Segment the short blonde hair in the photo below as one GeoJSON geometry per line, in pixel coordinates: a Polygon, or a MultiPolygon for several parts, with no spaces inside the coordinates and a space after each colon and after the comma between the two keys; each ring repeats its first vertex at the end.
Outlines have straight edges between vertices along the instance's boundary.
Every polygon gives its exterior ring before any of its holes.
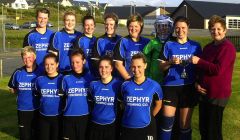
{"type": "Polygon", "coordinates": [[[63,19],[65,22],[66,17],[69,16],[74,16],[76,20],[76,14],[72,11],[68,11],[64,13],[63,19]]]}
{"type": "Polygon", "coordinates": [[[224,29],[225,31],[226,27],[226,23],[224,19],[217,15],[213,15],[210,19],[208,23],[208,29],[211,30],[211,29],[216,23],[220,23],[221,25],[224,29]]]}
{"type": "Polygon", "coordinates": [[[35,49],[31,46],[25,46],[25,47],[21,49],[21,57],[22,57],[28,53],[30,53],[34,54],[35,59],[36,57],[36,53],[35,49]]]}
{"type": "Polygon", "coordinates": [[[129,28],[130,23],[133,22],[138,22],[140,25],[141,29],[140,34],[142,32],[144,25],[144,21],[141,15],[137,13],[135,14],[134,14],[130,16],[129,17],[127,21],[127,28],[129,28]]]}

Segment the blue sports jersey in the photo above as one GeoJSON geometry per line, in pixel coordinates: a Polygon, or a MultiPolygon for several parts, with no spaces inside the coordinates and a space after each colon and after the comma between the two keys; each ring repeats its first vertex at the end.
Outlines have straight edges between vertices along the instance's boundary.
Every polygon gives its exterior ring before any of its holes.
{"type": "Polygon", "coordinates": [[[132,79],[123,83],[121,89],[122,98],[125,108],[124,106],[124,111],[122,120],[122,124],[124,127],[131,128],[143,128],[149,125],[151,121],[152,112],[151,110],[152,102],[155,100],[161,100],[163,96],[161,87],[160,86],[157,82],[149,78],[147,78],[144,82],[139,85],[132,79]]]}
{"type": "Polygon", "coordinates": [[[66,104],[64,110],[64,116],[80,116],[89,114],[88,102],[87,101],[88,91],[90,83],[93,79],[92,75],[91,75],[87,72],[85,72],[81,74],[77,74],[73,72],[68,75],[65,75],[62,82],[62,89],[66,97],[66,104]]]}
{"type": "MultiPolygon", "coordinates": [[[[113,51],[117,43],[122,37],[120,35],[116,35],[113,37],[108,37],[107,34],[104,34],[104,35],[98,38],[95,45],[94,46],[93,50],[92,63],[94,67],[96,75],[97,76],[99,77],[98,66],[98,60],[99,60],[101,56],[107,55],[111,57],[113,57],[113,51]]],[[[117,77],[121,77],[117,72],[116,70],[115,72],[115,68],[113,74],[113,75],[117,77]]]]}
{"type": "Polygon", "coordinates": [[[101,56],[107,55],[111,57],[113,56],[113,52],[114,48],[119,40],[121,39],[121,36],[119,35],[117,35],[113,37],[108,37],[107,34],[104,34],[104,35],[98,38],[97,41],[96,45],[94,47],[93,52],[93,56],[97,58],[99,58],[101,56]]]}
{"type": "MultiPolygon", "coordinates": [[[[181,59],[179,60],[187,60],[193,56],[193,55],[198,56],[201,54],[201,47],[198,43],[191,40],[189,40],[185,43],[183,44],[181,44],[176,41],[167,41],[163,49],[162,59],[167,60],[172,59],[172,57],[177,57],[181,59]]],[[[186,64],[185,68],[181,65],[173,65],[169,68],[168,72],[165,77],[163,85],[166,86],[175,86],[182,85],[191,84],[195,82],[195,67],[192,63],[188,63],[187,61],[187,66],[186,64]],[[187,74],[187,78],[181,78],[181,73],[182,75],[184,68],[187,74]]]]}
{"type": "Polygon", "coordinates": [[[60,31],[55,33],[52,40],[51,44],[49,48],[50,51],[58,52],[59,56],[59,68],[60,72],[66,71],[70,71],[71,69],[70,59],[71,51],[73,48],[73,44],[74,42],[77,38],[79,36],[83,33],[76,31],[72,34],[67,33],[65,29],[63,29],[60,31]]]}
{"type": "Polygon", "coordinates": [[[96,41],[96,37],[92,36],[94,37],[90,38],[83,34],[82,36],[77,39],[77,41],[75,41],[74,46],[74,48],[82,48],[86,56],[86,60],[85,69],[86,69],[92,74],[96,74],[93,72],[95,72],[92,65],[91,61],[92,55],[92,51],[96,41]]]}
{"type": "Polygon", "coordinates": [[[139,38],[141,39],[137,42],[135,42],[130,38],[132,37],[129,36],[122,38],[118,43],[114,50],[114,60],[119,61],[123,61],[126,69],[130,75],[131,73],[130,69],[131,59],[133,55],[138,53],[142,53],[145,46],[150,40],[146,38],[142,37],[139,38]]]}
{"type": "Polygon", "coordinates": [[[61,99],[59,95],[61,86],[62,76],[63,75],[59,74],[55,77],[41,76],[37,78],[35,88],[36,86],[36,90],[39,92],[40,96],[40,113],[45,116],[56,116],[62,113],[62,104],[61,99]]]}
{"type": "Polygon", "coordinates": [[[36,54],[36,62],[39,67],[41,71],[44,71],[44,64],[43,60],[46,54],[47,54],[47,50],[49,46],[50,42],[51,39],[53,35],[53,31],[52,31],[48,29],[46,31],[44,34],[39,33],[35,28],[34,30],[33,30],[25,36],[23,44],[23,47],[28,46],[33,46],[31,47],[35,48],[36,54]]]}
{"type": "Polygon", "coordinates": [[[115,121],[116,117],[117,105],[116,107],[117,101],[117,96],[120,92],[121,84],[122,82],[114,78],[109,82],[110,83],[105,84],[100,80],[91,82],[90,87],[90,96],[92,99],[94,103],[94,106],[91,115],[92,116],[91,120],[96,123],[99,124],[104,125],[113,123],[115,121]]]}
{"type": "Polygon", "coordinates": [[[42,73],[37,68],[32,72],[27,72],[25,67],[23,67],[16,70],[11,77],[8,84],[9,87],[15,89],[17,93],[17,109],[21,111],[31,111],[35,110],[39,108],[39,101],[37,96],[36,95],[35,84],[36,78],[42,73]]]}

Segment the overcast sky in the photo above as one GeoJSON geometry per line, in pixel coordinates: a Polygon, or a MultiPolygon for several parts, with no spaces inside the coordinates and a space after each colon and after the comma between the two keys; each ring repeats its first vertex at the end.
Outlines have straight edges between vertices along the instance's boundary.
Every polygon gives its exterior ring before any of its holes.
{"type": "MultiPolygon", "coordinates": [[[[173,6],[177,7],[183,0],[97,0],[102,3],[104,2],[105,3],[109,3],[111,5],[116,6],[125,5],[129,5],[134,2],[135,4],[135,5],[139,6],[146,5],[157,6],[157,7],[159,6],[166,5],[166,7],[173,6]]],[[[198,1],[208,1],[217,2],[234,3],[240,3],[240,0],[195,0],[198,1]]],[[[74,0],[77,1],[89,1],[87,0],[74,0]]],[[[92,0],[90,1],[94,1],[96,0],[92,0]]]]}

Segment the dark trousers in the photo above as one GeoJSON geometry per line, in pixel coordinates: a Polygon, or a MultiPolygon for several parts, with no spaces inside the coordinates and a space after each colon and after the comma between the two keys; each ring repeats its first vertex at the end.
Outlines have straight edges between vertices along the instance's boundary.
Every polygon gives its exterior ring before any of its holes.
{"type": "Polygon", "coordinates": [[[221,140],[223,139],[222,134],[222,123],[224,107],[223,107],[216,105],[210,103],[206,101],[200,101],[199,106],[199,125],[201,137],[201,140],[221,140]]]}
{"type": "Polygon", "coordinates": [[[118,139],[116,137],[116,127],[115,123],[104,125],[97,124],[93,122],[90,122],[90,127],[89,125],[90,129],[89,140],[114,140],[118,139]]]}
{"type": "Polygon", "coordinates": [[[156,123],[155,118],[152,118],[151,123],[147,126],[143,128],[130,128],[122,127],[120,136],[120,140],[157,140],[156,133],[156,123]]]}
{"type": "Polygon", "coordinates": [[[63,139],[66,140],[86,140],[86,132],[88,121],[88,115],[83,115],[85,116],[64,116],[63,121],[63,139]]]}
{"type": "Polygon", "coordinates": [[[18,110],[17,115],[18,113],[18,124],[20,136],[20,140],[34,140],[32,139],[36,140],[37,126],[38,111],[22,111],[18,110]]]}
{"type": "Polygon", "coordinates": [[[60,118],[62,117],[58,116],[45,116],[41,114],[40,113],[39,122],[39,130],[40,128],[39,136],[39,140],[59,140],[60,137],[59,137],[60,123],[60,118]]]}

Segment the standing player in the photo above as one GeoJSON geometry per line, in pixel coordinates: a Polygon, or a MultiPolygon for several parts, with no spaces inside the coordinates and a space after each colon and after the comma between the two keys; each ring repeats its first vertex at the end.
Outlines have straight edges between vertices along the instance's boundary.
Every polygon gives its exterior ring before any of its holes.
{"type": "Polygon", "coordinates": [[[122,140],[134,140],[132,139],[141,140],[156,140],[156,126],[154,117],[159,111],[161,107],[162,101],[161,102],[162,96],[162,90],[159,84],[155,81],[149,78],[145,78],[145,70],[147,66],[147,62],[145,56],[140,53],[136,54],[132,57],[131,64],[131,70],[133,74],[133,78],[127,81],[122,84],[122,98],[124,106],[124,110],[122,120],[122,130],[120,138],[122,140]]]}
{"type": "Polygon", "coordinates": [[[72,12],[66,12],[64,15],[64,25],[65,27],[60,31],[55,33],[52,40],[51,44],[48,51],[53,52],[57,55],[59,56],[59,68],[60,72],[69,71],[71,70],[70,61],[70,57],[71,51],[73,48],[73,44],[76,39],[81,35],[81,33],[75,30],[76,20],[76,14],[72,12]]]}
{"type": "Polygon", "coordinates": [[[160,69],[159,66],[159,62],[158,60],[160,56],[160,52],[162,49],[162,48],[166,41],[167,41],[170,39],[172,39],[173,27],[173,22],[171,18],[167,16],[163,15],[160,15],[156,20],[154,24],[155,31],[156,33],[156,37],[149,42],[144,48],[143,52],[147,59],[147,64],[148,64],[146,72],[146,76],[150,78],[151,78],[159,83],[162,83],[163,81],[163,74],[160,69]]]}
{"type": "Polygon", "coordinates": [[[34,89],[35,82],[36,78],[40,75],[40,71],[37,68],[37,66],[35,62],[36,58],[35,49],[30,46],[25,46],[27,47],[22,48],[21,54],[24,65],[23,67],[19,68],[14,72],[9,81],[8,85],[10,89],[11,92],[17,94],[18,125],[19,127],[20,136],[20,140],[29,140],[36,139],[36,125],[38,113],[37,109],[39,108],[39,102],[37,96],[35,96],[36,92],[34,89]]]}
{"type": "Polygon", "coordinates": [[[72,69],[73,71],[69,74],[64,76],[62,83],[62,87],[64,94],[66,98],[66,104],[64,110],[63,117],[64,115],[64,126],[63,130],[64,132],[63,137],[64,139],[73,140],[85,140],[86,138],[86,132],[88,120],[88,116],[89,112],[87,98],[89,85],[93,78],[88,72],[84,70],[84,65],[86,61],[85,56],[83,50],[79,48],[78,50],[74,50],[72,54],[71,55],[71,61],[72,69]]]}
{"type": "Polygon", "coordinates": [[[54,32],[48,29],[47,30],[47,25],[50,14],[49,10],[45,8],[44,8],[36,11],[37,27],[27,34],[24,39],[23,46],[23,47],[27,46],[31,46],[35,49],[36,53],[36,63],[39,67],[41,71],[44,71],[44,67],[43,60],[44,57],[47,53],[48,45],[49,47],[50,40],[54,32]]]}
{"type": "Polygon", "coordinates": [[[187,34],[188,36],[189,23],[188,19],[184,17],[177,17],[174,22],[174,26],[175,32],[177,37],[176,40],[166,42],[164,47],[160,65],[162,69],[166,72],[166,76],[164,77],[163,88],[164,97],[163,100],[163,113],[161,126],[160,133],[160,140],[170,140],[171,138],[172,127],[174,123],[175,115],[176,111],[176,107],[180,108],[180,112],[179,117],[180,121],[180,140],[191,140],[191,120],[193,108],[196,104],[196,93],[194,89],[195,75],[195,67],[187,61],[192,55],[200,55],[201,51],[201,47],[198,43],[188,39],[187,34]]]}
{"type": "Polygon", "coordinates": [[[132,73],[131,75],[130,67],[131,59],[133,55],[143,51],[143,49],[148,42],[149,42],[149,39],[145,38],[140,36],[143,29],[144,24],[143,19],[139,14],[133,14],[135,15],[131,15],[127,21],[127,26],[129,34],[129,35],[121,39],[117,45],[114,50],[114,56],[115,66],[117,70],[120,74],[122,78],[126,80],[127,79],[131,78],[132,73]]]}
{"type": "Polygon", "coordinates": [[[94,17],[90,16],[84,16],[83,21],[82,19],[83,29],[83,35],[76,40],[74,44],[74,49],[76,49],[81,48],[84,52],[86,57],[86,61],[85,68],[93,75],[95,75],[96,74],[92,64],[91,62],[92,52],[94,45],[96,41],[96,37],[94,36],[93,35],[95,28],[95,22],[94,17]]]}
{"type": "Polygon", "coordinates": [[[120,92],[121,82],[115,78],[113,78],[111,73],[112,73],[114,67],[113,64],[112,58],[108,56],[103,56],[99,61],[99,73],[101,78],[100,80],[91,82],[90,87],[90,97],[92,97],[93,105],[93,107],[91,115],[90,135],[89,140],[116,140],[117,134],[116,136],[117,119],[117,96],[120,92]]]}
{"type": "Polygon", "coordinates": [[[121,36],[116,34],[116,32],[118,25],[118,16],[114,13],[109,13],[105,15],[104,20],[105,30],[105,34],[98,38],[95,45],[93,49],[93,57],[92,55],[93,63],[96,70],[97,68],[97,59],[98,61],[101,56],[107,55],[111,57],[113,57],[113,53],[114,47],[115,47],[117,42],[121,39],[121,36]]]}
{"type": "Polygon", "coordinates": [[[44,58],[44,63],[46,75],[38,77],[36,81],[36,89],[39,93],[38,94],[40,97],[40,108],[39,113],[40,111],[39,124],[39,131],[40,129],[39,136],[39,140],[59,140],[60,122],[60,115],[62,112],[62,104],[60,96],[61,95],[60,88],[62,79],[62,75],[58,73],[57,68],[58,70],[58,58],[55,54],[49,53],[44,58]]]}

